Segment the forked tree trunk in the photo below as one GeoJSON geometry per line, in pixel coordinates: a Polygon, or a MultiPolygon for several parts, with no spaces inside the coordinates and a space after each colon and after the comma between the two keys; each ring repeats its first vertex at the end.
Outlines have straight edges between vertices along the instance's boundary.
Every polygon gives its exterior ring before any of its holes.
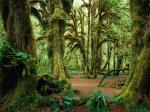
{"type": "MultiPolygon", "coordinates": [[[[23,71],[25,68],[26,67],[22,64],[20,62],[17,66],[5,69],[3,68],[1,68],[0,81],[1,87],[1,97],[4,97],[10,93],[8,98],[7,99],[6,103],[6,107],[23,107],[29,105],[29,104],[35,102],[33,101],[38,99],[36,99],[37,94],[35,86],[36,85],[36,81],[35,77],[32,76],[36,74],[36,73],[32,71],[28,75],[23,77],[23,71]]],[[[32,33],[32,28],[29,11],[29,6],[27,0],[9,0],[9,14],[7,28],[7,38],[9,42],[11,47],[15,49],[16,51],[20,51],[28,53],[30,55],[35,58],[35,42],[32,33]]],[[[31,63],[34,67],[35,62],[31,63]]]]}
{"type": "Polygon", "coordinates": [[[133,33],[132,38],[133,42],[132,57],[131,69],[130,76],[127,82],[122,91],[122,94],[118,97],[121,98],[126,98],[135,103],[142,103],[150,105],[150,24],[149,15],[150,13],[149,0],[131,0],[130,3],[131,10],[131,14],[133,21],[133,33]]]}

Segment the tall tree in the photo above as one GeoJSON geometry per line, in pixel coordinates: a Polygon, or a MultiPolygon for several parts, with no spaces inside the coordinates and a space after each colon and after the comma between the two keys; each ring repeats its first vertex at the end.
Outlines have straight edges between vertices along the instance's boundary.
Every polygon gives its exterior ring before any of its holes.
{"type": "MultiPolygon", "coordinates": [[[[8,103],[9,106],[23,106],[21,102],[22,101],[24,100],[24,104],[27,105],[33,102],[34,102],[36,95],[37,97],[36,87],[35,89],[36,83],[36,78],[34,77],[36,73],[34,69],[27,70],[26,67],[25,63],[23,61],[19,61],[16,57],[14,57],[16,61],[17,65],[13,66],[9,68],[5,68],[5,67],[0,69],[1,70],[0,79],[0,94],[2,98],[9,94],[10,96],[7,101],[9,101],[5,103],[8,103]]],[[[29,5],[27,0],[9,0],[8,5],[9,3],[9,10],[7,28],[7,39],[9,42],[11,47],[16,51],[24,52],[29,55],[33,58],[35,58],[36,55],[35,50],[35,43],[34,38],[32,34],[32,27],[30,17],[30,10],[29,5]]],[[[35,67],[35,63],[36,62],[32,61],[30,63],[33,68],[35,67]]]]}
{"type": "Polygon", "coordinates": [[[145,103],[150,104],[150,74],[149,76],[150,70],[150,18],[149,20],[150,11],[149,0],[130,0],[130,6],[131,14],[133,22],[133,27],[132,44],[132,59],[130,76],[127,82],[122,91],[122,94],[118,97],[121,98],[127,98],[130,100],[135,102],[136,103],[145,103]]]}
{"type": "Polygon", "coordinates": [[[49,41],[54,40],[52,41],[53,43],[53,48],[52,46],[53,51],[52,58],[52,69],[53,75],[57,77],[59,81],[66,80],[66,78],[64,70],[62,54],[62,50],[61,50],[63,46],[62,45],[62,37],[64,32],[63,31],[65,22],[64,17],[65,14],[63,10],[63,7],[60,1],[58,1],[58,3],[54,5],[54,12],[51,19],[50,32],[49,41]]]}
{"type": "Polygon", "coordinates": [[[66,76],[64,68],[63,60],[63,56],[64,46],[63,38],[62,38],[65,31],[66,25],[66,14],[70,12],[73,1],[74,0],[57,0],[54,2],[50,2],[50,6],[52,6],[51,12],[50,23],[50,30],[49,34],[48,43],[49,57],[52,57],[52,73],[58,80],[59,81],[64,81],[66,80],[66,76]]]}

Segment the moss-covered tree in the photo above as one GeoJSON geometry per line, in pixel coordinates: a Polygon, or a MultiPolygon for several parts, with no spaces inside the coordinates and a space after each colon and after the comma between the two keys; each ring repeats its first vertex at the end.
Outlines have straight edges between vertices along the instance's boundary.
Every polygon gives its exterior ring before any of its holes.
{"type": "Polygon", "coordinates": [[[48,40],[49,44],[48,45],[49,57],[52,57],[52,72],[53,76],[55,76],[58,80],[59,81],[64,81],[66,80],[66,76],[63,63],[63,50],[64,46],[63,43],[63,38],[62,38],[65,31],[66,21],[66,14],[70,12],[73,1],[74,0],[57,0],[53,2],[50,2],[51,9],[50,26],[49,38],[48,40]]]}
{"type": "MultiPolygon", "coordinates": [[[[32,67],[32,69],[28,69],[27,71],[26,67],[27,65],[22,61],[14,57],[14,60],[16,60],[16,65],[9,67],[10,68],[1,67],[0,72],[0,96],[3,100],[4,97],[7,98],[6,102],[6,106],[16,106],[14,107],[26,106],[31,103],[32,103],[36,100],[37,96],[36,87],[35,89],[36,83],[35,73],[36,74],[34,67],[35,69],[35,63],[33,59],[30,63],[29,63],[32,67]]],[[[34,59],[36,57],[35,48],[35,43],[34,38],[32,34],[32,27],[30,17],[30,9],[27,0],[9,0],[9,7],[8,5],[9,11],[7,25],[7,39],[10,44],[10,45],[15,51],[24,52],[28,55],[30,55],[34,59]]]]}
{"type": "Polygon", "coordinates": [[[52,59],[52,72],[54,76],[56,76],[59,81],[66,80],[66,78],[63,64],[62,49],[63,45],[62,47],[62,37],[64,32],[63,29],[64,31],[65,19],[65,13],[63,9],[63,5],[62,5],[61,1],[58,0],[58,2],[54,4],[54,12],[51,18],[50,23],[50,30],[49,41],[52,42],[52,48],[49,48],[53,50],[52,59]]]}
{"type": "Polygon", "coordinates": [[[121,98],[128,99],[133,102],[136,103],[143,103],[150,104],[150,74],[149,76],[150,70],[150,22],[149,18],[150,10],[150,1],[148,0],[130,0],[130,4],[131,14],[133,22],[133,26],[132,45],[132,59],[130,76],[127,82],[122,91],[122,94],[118,97],[121,98]]]}

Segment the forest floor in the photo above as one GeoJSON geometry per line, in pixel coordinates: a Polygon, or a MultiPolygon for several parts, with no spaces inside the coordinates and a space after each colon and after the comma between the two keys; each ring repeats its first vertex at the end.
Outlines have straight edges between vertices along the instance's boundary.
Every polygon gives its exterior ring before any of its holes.
{"type": "MultiPolygon", "coordinates": [[[[104,93],[106,95],[113,96],[118,93],[119,93],[122,87],[122,85],[120,85],[120,81],[118,76],[108,77],[104,80],[100,87],[98,87],[99,81],[100,83],[101,78],[95,79],[90,79],[83,76],[78,75],[74,75],[76,76],[73,76],[69,79],[71,84],[74,91],[77,91],[74,93],[77,98],[78,96],[78,98],[83,96],[84,97],[89,96],[93,94],[93,92],[97,92],[100,91],[104,93]]],[[[110,112],[125,112],[125,109],[123,105],[111,105],[113,106],[109,106],[110,112]]],[[[74,112],[88,112],[87,108],[84,106],[74,106],[73,109],[74,107],[74,112]]],[[[46,107],[42,106],[43,107],[38,107],[39,112],[51,112],[51,111],[50,107],[46,107]]],[[[122,82],[125,82],[127,78],[126,76],[121,76],[120,78],[122,82]]],[[[2,104],[0,104],[0,112],[2,108],[2,104]]],[[[65,111],[60,111],[63,112],[67,112],[65,111]]]]}
{"type": "Polygon", "coordinates": [[[121,84],[122,83],[126,81],[127,77],[123,76],[120,77],[121,81],[121,82],[120,81],[118,76],[108,77],[104,80],[100,87],[98,87],[99,83],[101,79],[89,79],[79,75],[75,75],[77,76],[73,76],[70,80],[72,87],[75,91],[79,91],[74,94],[78,97],[84,96],[88,96],[92,94],[94,92],[100,91],[107,95],[112,96],[113,96],[118,93],[119,93],[123,85],[121,84]]]}
{"type": "MultiPolygon", "coordinates": [[[[103,82],[100,87],[98,87],[99,83],[101,79],[102,78],[94,79],[90,79],[80,75],[74,75],[76,76],[72,76],[69,80],[74,91],[75,91],[74,95],[76,95],[74,96],[78,98],[81,97],[87,97],[93,94],[93,92],[97,92],[100,91],[104,93],[106,95],[113,96],[120,92],[121,89],[123,85],[120,85],[120,81],[118,76],[107,77],[103,82]]],[[[124,105],[119,104],[115,105],[107,104],[109,105],[108,107],[110,111],[108,112],[126,112],[126,110],[124,106],[124,105]]],[[[83,105],[79,105],[81,106],[74,106],[73,108],[74,112],[89,112],[87,108],[83,105]]],[[[40,112],[52,112],[47,108],[41,107],[40,110],[40,112]]],[[[127,78],[126,76],[121,76],[120,78],[122,82],[125,82],[127,78]]],[[[68,112],[66,111],[60,111],[63,112],[68,112]]]]}
{"type": "MultiPolygon", "coordinates": [[[[102,92],[106,95],[111,96],[113,96],[120,92],[123,85],[121,84],[124,84],[127,79],[127,77],[125,76],[121,76],[120,78],[117,76],[110,77],[104,78],[106,79],[102,82],[100,87],[98,87],[99,83],[101,79],[89,79],[79,75],[75,75],[77,76],[72,77],[70,80],[72,87],[75,91],[79,91],[77,92],[75,92],[75,96],[78,97],[84,97],[89,96],[93,94],[93,92],[98,92],[98,91],[102,92]]],[[[126,110],[124,106],[119,104],[117,105],[111,105],[109,106],[110,112],[126,112],[126,110]]],[[[74,112],[88,112],[86,108],[83,107],[85,106],[83,106],[76,108],[78,110],[74,112]]]]}

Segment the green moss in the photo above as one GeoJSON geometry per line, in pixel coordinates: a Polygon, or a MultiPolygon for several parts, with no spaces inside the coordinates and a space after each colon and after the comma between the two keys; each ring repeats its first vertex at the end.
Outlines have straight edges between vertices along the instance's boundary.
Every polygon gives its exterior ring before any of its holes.
{"type": "Polygon", "coordinates": [[[65,14],[64,9],[63,11],[63,7],[60,3],[59,5],[55,5],[54,13],[51,18],[50,21],[51,24],[54,20],[54,22],[57,20],[64,20],[66,15],[65,14]]]}
{"type": "Polygon", "coordinates": [[[38,95],[35,89],[35,82],[36,82],[35,78],[27,77],[29,78],[25,78],[19,82],[17,87],[14,91],[12,95],[8,100],[6,104],[7,104],[7,107],[5,108],[23,108],[27,107],[31,105],[35,105],[40,103],[44,100],[43,99],[40,95],[38,95]]]}
{"type": "Polygon", "coordinates": [[[50,19],[50,27],[49,40],[48,47],[51,48],[47,51],[49,51],[49,56],[52,57],[52,72],[53,76],[57,78],[58,80],[58,82],[66,81],[66,77],[64,69],[62,55],[63,57],[63,42],[62,37],[64,33],[65,29],[65,25],[66,25],[65,21],[66,15],[63,9],[63,6],[61,2],[60,1],[56,1],[59,3],[54,4],[54,12],[51,18],[50,19]]]}
{"type": "Polygon", "coordinates": [[[149,23],[149,18],[148,20],[149,13],[147,9],[148,8],[147,4],[150,3],[146,0],[131,0],[130,2],[131,12],[133,23],[133,30],[132,41],[133,43],[132,48],[133,46],[132,52],[134,53],[132,59],[132,66],[129,79],[128,79],[127,83],[123,89],[123,90],[122,94],[118,97],[119,99],[128,100],[134,104],[136,104],[140,103],[150,105],[150,103],[149,99],[150,99],[149,95],[150,91],[149,86],[150,76],[148,75],[150,71],[149,72],[150,62],[149,64],[150,56],[149,38],[150,34],[149,28],[150,26],[146,23],[149,23]]]}

